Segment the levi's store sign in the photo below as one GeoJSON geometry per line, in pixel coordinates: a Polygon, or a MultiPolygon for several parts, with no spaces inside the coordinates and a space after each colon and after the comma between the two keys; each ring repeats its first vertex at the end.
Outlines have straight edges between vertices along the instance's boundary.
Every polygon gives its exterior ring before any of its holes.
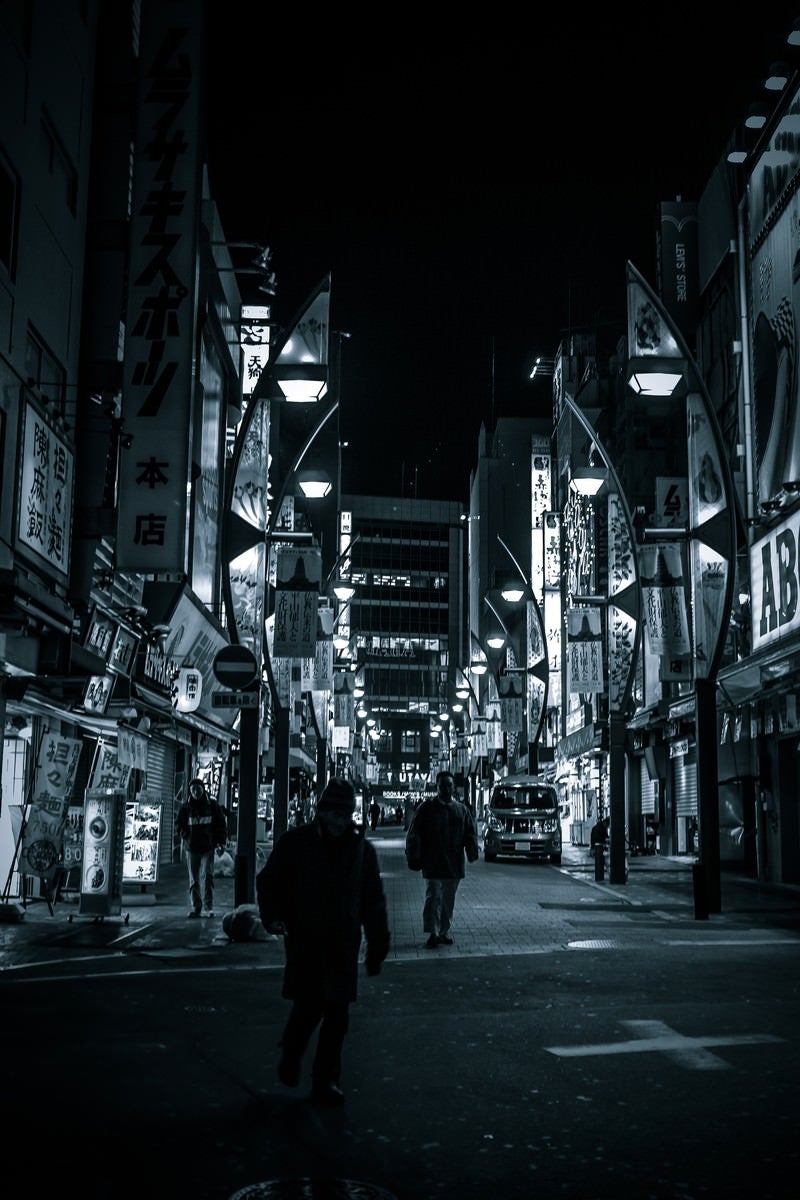
{"type": "Polygon", "coordinates": [[[780,640],[800,629],[799,582],[798,539],[800,535],[800,515],[796,514],[789,520],[771,530],[766,537],[753,544],[750,552],[752,630],[752,650],[756,651],[780,640]]]}
{"type": "Polygon", "coordinates": [[[120,456],[120,482],[116,551],[119,570],[147,573],[178,573],[186,571],[187,489],[192,423],[196,297],[198,210],[202,193],[200,129],[202,45],[201,26],[191,0],[177,0],[168,4],[148,3],[142,6],[139,83],[131,212],[130,279],[124,355],[123,419],[126,438],[120,456]]]}

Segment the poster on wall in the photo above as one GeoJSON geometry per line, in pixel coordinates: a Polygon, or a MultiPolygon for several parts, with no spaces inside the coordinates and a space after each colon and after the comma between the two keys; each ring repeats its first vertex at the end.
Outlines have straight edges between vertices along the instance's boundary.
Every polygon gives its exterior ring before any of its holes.
{"type": "Polygon", "coordinates": [[[135,800],[126,802],[125,817],[123,862],[123,883],[155,883],[158,879],[158,870],[162,798],[160,792],[141,790],[135,800]]]}
{"type": "Polygon", "coordinates": [[[81,882],[79,914],[97,916],[120,915],[122,906],[122,875],[125,809],[126,795],[123,791],[102,788],[89,789],[85,792],[81,882]]]}

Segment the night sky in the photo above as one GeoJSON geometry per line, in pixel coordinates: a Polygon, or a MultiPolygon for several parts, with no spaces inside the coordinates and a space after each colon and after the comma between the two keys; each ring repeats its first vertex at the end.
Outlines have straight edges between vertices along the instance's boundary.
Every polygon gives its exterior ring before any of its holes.
{"type": "MultiPolygon", "coordinates": [[[[207,0],[211,12],[209,172],[227,239],[269,244],[278,284],[272,315],[280,324],[290,321],[316,284],[330,272],[332,328],[352,335],[343,344],[340,412],[344,491],[466,501],[480,427],[506,415],[551,418],[550,381],[528,380],[536,355],[552,356],[567,333],[592,330],[613,342],[624,332],[626,260],[656,286],[656,207],[661,200],[697,200],[748,104],[763,97],[760,81],[771,61],[799,55],[782,43],[795,12],[783,4],[752,8],[749,28],[730,10],[714,29],[699,5],[670,8],[670,24],[659,27],[661,9],[595,6],[590,17],[541,18],[509,37],[436,37],[406,9],[381,19],[381,29],[338,23],[319,29],[309,11],[276,25],[268,17],[275,7],[233,0],[207,0]],[[771,19],[755,28],[755,14],[768,11],[771,19]]],[[[257,301],[252,277],[240,277],[245,299],[257,301]]]]}

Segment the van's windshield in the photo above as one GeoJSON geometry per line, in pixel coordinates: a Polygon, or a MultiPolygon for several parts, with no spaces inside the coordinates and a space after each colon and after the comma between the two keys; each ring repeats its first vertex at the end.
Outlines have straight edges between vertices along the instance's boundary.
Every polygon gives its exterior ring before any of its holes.
{"type": "Polygon", "coordinates": [[[521,809],[552,810],[557,807],[557,795],[550,789],[542,787],[516,787],[512,789],[495,789],[491,799],[490,807],[494,809],[505,809],[514,808],[521,809]]]}

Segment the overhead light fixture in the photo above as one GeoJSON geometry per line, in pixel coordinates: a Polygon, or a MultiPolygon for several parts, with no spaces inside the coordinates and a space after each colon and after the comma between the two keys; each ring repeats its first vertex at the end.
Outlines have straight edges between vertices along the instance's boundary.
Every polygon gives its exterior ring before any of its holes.
{"type": "Polygon", "coordinates": [[[486,640],[489,647],[494,650],[501,650],[505,643],[505,637],[499,633],[493,633],[488,636],[486,640]]]}
{"type": "Polygon", "coordinates": [[[485,661],[473,660],[470,664],[470,671],[477,675],[484,675],[488,669],[488,665],[485,661]]]}
{"type": "Polygon", "coordinates": [[[538,356],[528,378],[533,379],[538,376],[548,377],[552,377],[554,373],[554,359],[550,357],[538,356]]]}
{"type": "Polygon", "coordinates": [[[301,364],[276,365],[273,373],[286,401],[292,403],[315,403],[321,400],[327,392],[327,366],[319,364],[301,364]]]}
{"type": "Polygon", "coordinates": [[[341,601],[346,601],[351,599],[355,593],[355,586],[348,580],[339,578],[334,581],[332,587],[335,596],[341,601]]]}
{"type": "Polygon", "coordinates": [[[786,44],[795,47],[800,46],[800,18],[796,18],[793,22],[791,27],[786,37],[786,44]]]}
{"type": "Polygon", "coordinates": [[[789,80],[791,72],[787,64],[783,62],[774,62],[770,67],[766,77],[763,82],[763,86],[765,90],[773,92],[780,92],[785,88],[789,80]]]}
{"type": "Polygon", "coordinates": [[[461,700],[465,700],[469,698],[470,692],[468,688],[464,687],[460,687],[456,689],[456,696],[461,700]]]}
{"type": "Polygon", "coordinates": [[[683,373],[675,371],[644,369],[631,372],[628,381],[628,385],[636,393],[645,396],[671,396],[683,379],[683,373]]]}
{"type": "Polygon", "coordinates": [[[332,484],[328,475],[322,470],[304,470],[297,473],[297,483],[304,496],[309,499],[321,499],[327,496],[332,490],[332,484]]]}
{"type": "Polygon", "coordinates": [[[754,102],[749,107],[743,123],[747,129],[758,130],[763,128],[767,121],[770,110],[763,102],[754,102]]]}
{"type": "Polygon", "coordinates": [[[517,603],[522,599],[525,594],[525,590],[521,585],[514,583],[508,583],[501,590],[501,595],[503,599],[510,603],[517,603]]]}
{"type": "Polygon", "coordinates": [[[453,711],[457,713],[461,713],[464,709],[463,703],[458,702],[453,704],[452,707],[453,711]]]}
{"type": "Polygon", "coordinates": [[[599,467],[577,467],[571,469],[571,482],[575,491],[586,497],[592,497],[597,495],[607,480],[607,472],[605,468],[599,467]]]}

